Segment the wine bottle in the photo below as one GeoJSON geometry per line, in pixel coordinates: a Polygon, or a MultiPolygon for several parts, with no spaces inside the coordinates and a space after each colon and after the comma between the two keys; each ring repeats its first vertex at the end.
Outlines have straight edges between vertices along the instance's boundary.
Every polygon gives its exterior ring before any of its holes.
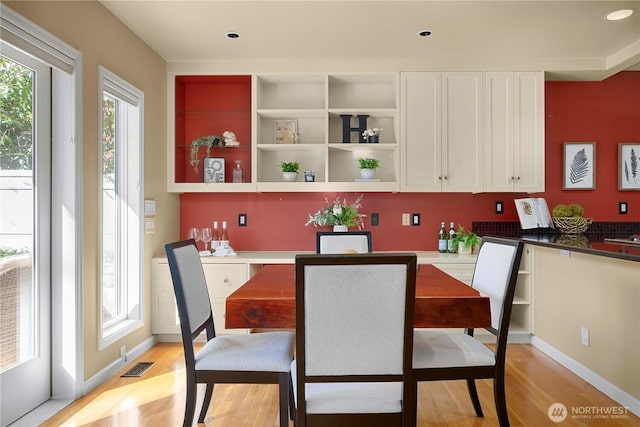
{"type": "Polygon", "coordinates": [[[446,231],[445,224],[445,222],[443,221],[440,228],[438,240],[438,251],[441,253],[446,253],[447,251],[448,235],[446,231]]]}
{"type": "Polygon", "coordinates": [[[218,227],[218,221],[214,221],[213,224],[213,234],[211,244],[212,251],[215,251],[220,245],[220,233],[218,227]]]}
{"type": "Polygon", "coordinates": [[[448,252],[450,253],[454,253],[456,252],[454,247],[453,246],[454,239],[456,233],[454,227],[454,222],[450,222],[449,236],[448,245],[448,252]]]}
{"type": "Polygon", "coordinates": [[[229,239],[227,229],[227,222],[223,220],[222,225],[222,230],[220,236],[220,246],[224,248],[225,249],[229,247],[229,239]]]}

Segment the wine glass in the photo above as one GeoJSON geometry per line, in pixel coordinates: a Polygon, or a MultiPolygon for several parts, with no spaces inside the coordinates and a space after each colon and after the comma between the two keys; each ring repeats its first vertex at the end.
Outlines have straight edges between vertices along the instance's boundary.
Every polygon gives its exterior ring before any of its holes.
{"type": "Polygon", "coordinates": [[[190,227],[188,233],[188,238],[190,239],[194,239],[197,246],[197,242],[201,240],[199,229],[194,227],[190,227]]]}
{"type": "Polygon", "coordinates": [[[208,251],[208,244],[212,239],[212,237],[211,228],[205,227],[206,228],[202,228],[200,238],[204,243],[205,245],[205,251],[208,251]]]}

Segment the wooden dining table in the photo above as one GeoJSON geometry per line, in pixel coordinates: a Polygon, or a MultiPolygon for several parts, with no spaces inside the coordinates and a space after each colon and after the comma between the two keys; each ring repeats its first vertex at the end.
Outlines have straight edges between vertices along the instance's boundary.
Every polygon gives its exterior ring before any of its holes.
{"type": "MultiPolygon", "coordinates": [[[[264,266],[251,278],[226,298],[226,307],[225,328],[274,329],[295,329],[295,266],[291,264],[274,264],[264,266]]],[[[415,328],[482,328],[491,327],[490,299],[471,287],[430,264],[420,264],[416,272],[415,328]]]]}

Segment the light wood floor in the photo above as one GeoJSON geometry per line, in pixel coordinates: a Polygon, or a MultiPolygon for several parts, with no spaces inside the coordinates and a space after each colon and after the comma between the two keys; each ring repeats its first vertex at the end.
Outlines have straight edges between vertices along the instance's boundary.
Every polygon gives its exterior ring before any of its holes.
{"type": "MultiPolygon", "coordinates": [[[[185,393],[184,364],[181,344],[161,343],[132,362],[117,375],[45,422],[42,426],[141,426],[158,427],[182,425],[185,393]],[[123,378],[118,376],[139,361],[152,361],[156,364],[140,378],[123,378]]],[[[571,415],[572,408],[607,408],[619,405],[530,345],[514,344],[507,350],[506,391],[511,426],[607,426],[640,426],[640,419],[629,412],[621,418],[579,418],[571,415]],[[564,422],[556,424],[547,417],[548,407],[554,403],[563,403],[570,413],[564,422]]],[[[491,427],[498,426],[493,399],[491,380],[481,380],[477,384],[485,418],[476,418],[464,381],[420,383],[419,387],[418,426],[474,426],[491,427]]],[[[217,385],[206,419],[206,426],[219,427],[247,427],[278,426],[277,385],[217,385]]],[[[200,389],[196,415],[199,411],[203,389],[200,389]]]]}

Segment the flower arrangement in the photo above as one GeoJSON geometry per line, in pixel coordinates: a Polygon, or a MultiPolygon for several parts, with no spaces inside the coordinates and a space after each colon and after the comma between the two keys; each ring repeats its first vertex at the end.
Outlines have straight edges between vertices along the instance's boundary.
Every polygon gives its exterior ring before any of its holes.
{"type": "Polygon", "coordinates": [[[372,136],[379,136],[381,132],[384,129],[380,128],[373,128],[371,129],[367,129],[362,133],[363,137],[367,138],[367,139],[372,136]]]}
{"type": "Polygon", "coordinates": [[[374,158],[358,158],[358,164],[360,169],[377,169],[380,165],[380,161],[374,158]]]}
{"type": "Polygon", "coordinates": [[[348,204],[346,199],[337,198],[331,202],[325,197],[325,206],[321,208],[313,215],[309,214],[309,218],[305,226],[312,224],[316,227],[321,226],[326,226],[345,225],[349,227],[357,226],[360,231],[364,228],[364,218],[367,216],[358,212],[362,207],[361,201],[364,195],[360,195],[352,204],[348,204]]]}

